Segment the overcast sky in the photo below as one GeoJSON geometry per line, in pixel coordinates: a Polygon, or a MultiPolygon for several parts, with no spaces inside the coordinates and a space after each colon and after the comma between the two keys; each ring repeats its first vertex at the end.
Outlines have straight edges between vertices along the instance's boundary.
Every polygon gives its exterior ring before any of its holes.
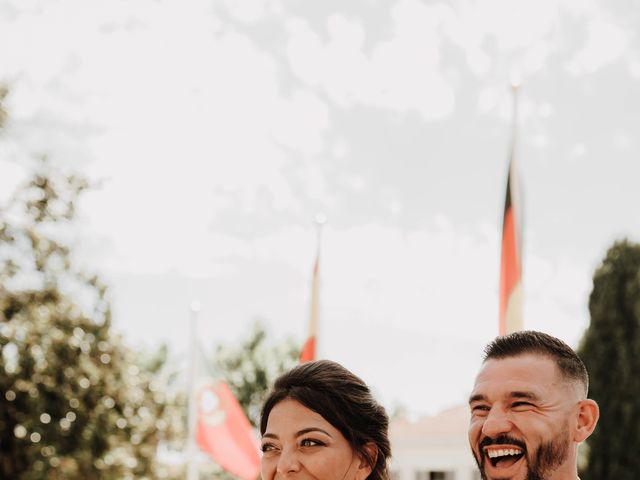
{"type": "Polygon", "coordinates": [[[276,341],[290,335],[302,343],[306,335],[311,271],[315,253],[314,215],[326,213],[321,269],[321,353],[346,365],[367,380],[387,406],[403,404],[413,413],[431,413],[467,400],[484,345],[497,334],[499,231],[505,191],[511,116],[510,78],[522,78],[517,160],[524,204],[524,327],[545,330],[576,346],[588,322],[588,300],[593,272],[615,238],[639,239],[640,53],[637,29],[640,10],[623,1],[554,0],[526,1],[430,1],[138,0],[134,1],[4,0],[0,5],[0,79],[12,89],[7,104],[11,118],[0,142],[0,190],[4,195],[21,179],[28,158],[46,152],[56,165],[79,170],[102,185],[83,199],[76,246],[86,266],[101,273],[112,287],[115,324],[132,344],[146,346],[168,342],[177,357],[186,350],[189,303],[201,302],[200,337],[207,348],[243,339],[255,318],[262,318],[276,341]]]}

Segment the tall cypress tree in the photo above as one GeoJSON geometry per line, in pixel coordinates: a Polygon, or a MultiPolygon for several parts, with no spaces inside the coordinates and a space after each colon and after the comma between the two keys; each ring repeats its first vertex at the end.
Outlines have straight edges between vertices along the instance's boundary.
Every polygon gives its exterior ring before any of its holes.
{"type": "Polygon", "coordinates": [[[600,420],[593,435],[588,440],[589,449],[588,464],[581,476],[582,480],[636,480],[640,471],[640,421],[640,312],[640,244],[634,244],[625,240],[616,243],[609,249],[602,263],[596,271],[593,280],[593,289],[589,300],[590,324],[584,335],[579,350],[590,374],[590,397],[598,402],[601,412],[600,420]]]}

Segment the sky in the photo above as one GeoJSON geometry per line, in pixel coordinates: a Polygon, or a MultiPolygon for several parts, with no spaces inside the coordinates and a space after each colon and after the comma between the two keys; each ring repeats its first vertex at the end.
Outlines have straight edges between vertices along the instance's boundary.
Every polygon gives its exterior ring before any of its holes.
{"type": "Polygon", "coordinates": [[[72,245],[85,266],[101,274],[111,287],[115,326],[132,345],[146,348],[168,343],[177,358],[188,350],[189,304],[200,301],[199,336],[204,346],[233,345],[246,338],[253,322],[261,318],[275,343],[291,336],[302,345],[307,331],[311,276],[316,247],[315,215],[321,211],[327,219],[322,232],[320,353],[349,367],[369,383],[383,404],[423,416],[467,401],[484,345],[498,334],[499,232],[504,201],[512,119],[511,80],[521,80],[516,157],[523,207],[524,327],[553,333],[576,348],[589,321],[588,302],[592,275],[615,239],[639,240],[640,168],[640,45],[637,32],[639,9],[624,1],[556,0],[421,1],[417,0],[300,2],[284,0],[111,0],[3,0],[0,4],[0,80],[11,88],[5,104],[11,118],[0,138],[0,198],[5,198],[26,174],[34,158],[45,153],[57,167],[83,172],[97,186],[83,198],[72,245]]]}

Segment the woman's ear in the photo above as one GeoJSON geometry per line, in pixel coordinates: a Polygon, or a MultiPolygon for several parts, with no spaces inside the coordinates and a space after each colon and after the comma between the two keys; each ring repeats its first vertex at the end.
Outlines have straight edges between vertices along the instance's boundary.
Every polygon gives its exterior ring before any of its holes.
{"type": "Polygon", "coordinates": [[[579,402],[578,409],[577,427],[574,436],[574,441],[579,443],[587,439],[591,435],[595,428],[599,417],[599,408],[596,402],[590,399],[584,399],[579,402]]]}
{"type": "Polygon", "coordinates": [[[364,452],[358,454],[359,460],[359,464],[358,468],[356,472],[355,480],[365,480],[372,472],[377,460],[378,452],[377,447],[374,442],[367,442],[362,448],[364,452]]]}

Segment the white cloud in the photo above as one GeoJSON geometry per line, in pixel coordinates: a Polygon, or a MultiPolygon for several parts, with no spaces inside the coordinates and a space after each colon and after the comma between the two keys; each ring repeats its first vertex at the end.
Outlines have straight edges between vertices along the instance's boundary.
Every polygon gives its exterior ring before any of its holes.
{"type": "Polygon", "coordinates": [[[471,6],[459,11],[463,25],[470,28],[473,33],[470,37],[476,40],[480,40],[489,35],[497,41],[499,49],[506,52],[527,48],[536,44],[551,32],[558,16],[557,0],[543,0],[534,4],[525,0],[492,0],[481,2],[472,2],[471,6]]]}
{"type": "MultiPolygon", "coordinates": [[[[105,178],[104,188],[89,194],[83,205],[83,238],[92,239],[86,250],[110,275],[121,274],[114,282],[121,299],[130,293],[129,304],[117,303],[118,321],[125,329],[144,324],[142,317],[153,319],[153,334],[174,340],[182,330],[180,323],[183,299],[193,300],[192,279],[202,280],[200,299],[213,318],[204,331],[210,341],[240,337],[255,313],[267,317],[276,334],[305,335],[311,265],[316,248],[313,225],[272,226],[272,233],[210,231],[213,222],[221,213],[263,219],[280,211],[299,213],[304,209],[295,193],[300,190],[319,204],[336,205],[327,194],[324,154],[347,164],[355,153],[346,137],[326,139],[334,107],[366,106],[391,112],[416,112],[429,121],[452,114],[457,84],[442,72],[442,31],[463,49],[471,72],[484,80],[477,106],[488,117],[512,118],[505,74],[516,62],[525,74],[543,69],[549,54],[561,46],[557,2],[460,2],[454,7],[404,0],[393,3],[389,36],[372,38],[364,20],[335,12],[318,32],[302,19],[283,13],[281,2],[227,3],[235,20],[251,23],[272,14],[280,15],[287,35],[287,60],[300,83],[287,90],[280,85],[279,59],[257,42],[215,17],[209,1],[115,2],[101,4],[64,0],[48,3],[43,11],[26,13],[14,22],[0,21],[0,78],[17,79],[12,98],[17,120],[27,122],[33,145],[51,145],[41,140],[51,127],[37,123],[44,118],[60,119],[73,160],[92,159],[85,169],[93,178],[105,178]],[[151,279],[170,278],[170,283],[149,285],[149,305],[127,289],[132,278],[151,279]],[[484,48],[493,40],[500,54],[491,59],[484,48]],[[68,125],[92,127],[77,136],[68,125]],[[32,43],[36,32],[46,45],[32,43]]],[[[397,399],[423,412],[456,400],[476,368],[481,345],[497,333],[498,227],[490,221],[466,227],[445,211],[425,227],[401,228],[374,222],[351,228],[325,227],[322,263],[323,349],[332,356],[358,368],[389,401],[397,399]],[[397,371],[420,372],[420,382],[404,383],[397,371]],[[443,386],[434,397],[432,385],[443,386]]],[[[530,248],[525,259],[525,326],[554,332],[572,343],[584,326],[589,274],[572,259],[557,259],[530,248]]],[[[578,59],[583,70],[607,64],[628,41],[590,7],[581,14],[591,19],[590,40],[578,59]],[[598,39],[613,33],[611,51],[602,53],[598,39]]],[[[367,193],[373,187],[367,172],[337,173],[343,177],[331,188],[367,193]]],[[[391,214],[400,214],[404,205],[399,185],[379,191],[391,214]]],[[[524,95],[521,118],[554,116],[551,103],[536,105],[524,95]]],[[[632,148],[620,133],[610,138],[616,148],[632,148]]],[[[529,139],[539,146],[556,145],[542,133],[529,139]]],[[[577,145],[573,155],[580,156],[586,147],[577,145]]],[[[0,179],[3,192],[8,173],[0,179]]]]}
{"type": "Polygon", "coordinates": [[[397,3],[392,10],[394,21],[394,36],[390,39],[375,44],[369,57],[363,51],[365,33],[362,24],[356,20],[349,20],[338,14],[332,15],[328,21],[329,40],[325,43],[307,23],[299,19],[292,19],[286,24],[290,36],[287,49],[288,57],[294,73],[312,87],[322,88],[337,105],[347,107],[357,104],[405,112],[416,110],[425,118],[431,120],[443,117],[451,113],[454,103],[454,91],[438,69],[440,61],[438,27],[447,11],[444,7],[430,7],[411,0],[404,0],[397,3]]]}
{"type": "Polygon", "coordinates": [[[575,55],[574,59],[569,62],[568,69],[575,74],[591,73],[623,56],[627,48],[631,35],[619,26],[603,18],[593,18],[588,22],[587,27],[588,36],[586,45],[579,51],[575,55]]]}
{"type": "Polygon", "coordinates": [[[312,155],[320,153],[324,147],[324,140],[321,135],[328,125],[328,110],[326,104],[315,95],[307,91],[294,91],[291,100],[284,99],[280,101],[280,105],[274,113],[272,130],[275,140],[286,147],[294,149],[306,155],[312,155]]]}
{"type": "Polygon", "coordinates": [[[537,112],[540,118],[546,118],[551,116],[555,113],[555,109],[554,106],[549,103],[543,103],[538,107],[537,112]]]}
{"type": "Polygon", "coordinates": [[[473,305],[479,326],[489,314],[481,306],[488,307],[490,311],[496,308],[487,306],[486,299],[492,298],[496,280],[492,273],[489,279],[482,276],[494,270],[491,266],[497,258],[494,247],[481,240],[474,239],[445,225],[447,219],[442,219],[438,230],[409,232],[373,224],[341,231],[326,231],[324,253],[324,280],[325,304],[329,310],[360,308],[365,316],[384,324],[392,324],[399,328],[432,333],[456,333],[455,319],[469,318],[470,312],[463,310],[473,305]]]}
{"type": "Polygon", "coordinates": [[[487,113],[493,110],[497,107],[499,103],[505,96],[505,90],[497,88],[493,86],[482,88],[478,96],[478,108],[479,112],[483,113],[487,113]]]}
{"type": "Polygon", "coordinates": [[[577,347],[581,334],[588,325],[587,299],[591,288],[591,276],[593,272],[582,269],[576,263],[565,258],[552,262],[541,257],[530,255],[527,267],[525,289],[525,327],[544,331],[563,339],[572,346],[577,347]]]}
{"type": "Polygon", "coordinates": [[[632,144],[632,140],[628,134],[622,132],[618,132],[614,134],[612,142],[615,149],[619,151],[625,151],[629,150],[632,144]]]}
{"type": "Polygon", "coordinates": [[[307,23],[297,18],[293,18],[286,21],[285,25],[290,37],[287,47],[287,54],[292,68],[295,74],[311,86],[315,86],[319,85],[324,74],[323,70],[328,67],[320,37],[313,31],[307,23]]]}
{"type": "Polygon", "coordinates": [[[630,74],[633,78],[640,78],[640,63],[636,60],[630,60],[627,68],[630,74]]]}
{"type": "Polygon", "coordinates": [[[276,0],[244,0],[240,2],[233,0],[225,0],[222,2],[224,5],[226,10],[237,20],[248,23],[253,23],[260,19],[267,13],[276,13],[281,11],[282,7],[281,3],[276,0]]]}
{"type": "Polygon", "coordinates": [[[575,161],[584,156],[588,151],[587,147],[582,143],[577,143],[571,148],[570,155],[570,160],[575,161]]]}
{"type": "Polygon", "coordinates": [[[447,16],[444,26],[445,31],[452,41],[465,52],[469,69],[478,77],[485,78],[494,68],[494,74],[507,80],[514,75],[525,77],[542,69],[549,53],[558,48],[557,42],[554,42],[559,14],[558,1],[548,0],[534,3],[520,0],[492,0],[481,2],[460,2],[454,7],[455,13],[447,16]],[[484,51],[487,42],[495,42],[500,56],[490,59],[484,51]]]}

